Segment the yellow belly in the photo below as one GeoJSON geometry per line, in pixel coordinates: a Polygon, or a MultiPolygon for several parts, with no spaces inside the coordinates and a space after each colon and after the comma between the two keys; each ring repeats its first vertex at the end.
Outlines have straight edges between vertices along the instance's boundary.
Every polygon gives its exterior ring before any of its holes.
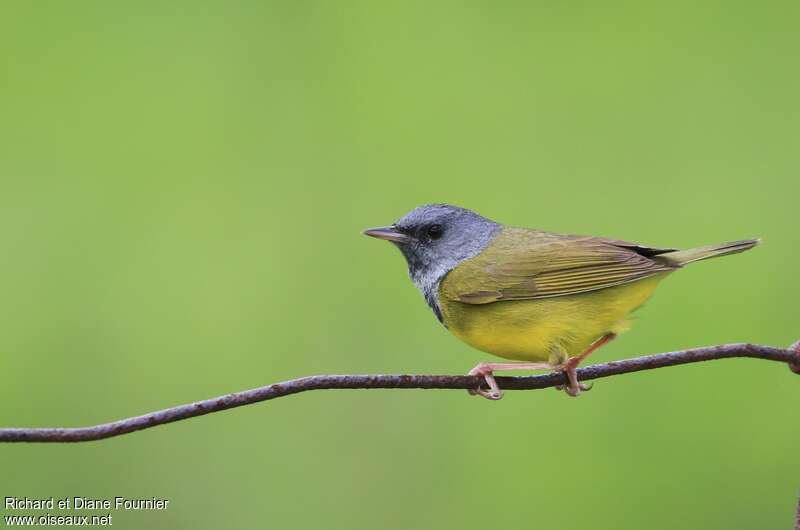
{"type": "Polygon", "coordinates": [[[627,328],[626,317],[648,299],[665,273],[627,284],[586,293],[550,298],[514,301],[502,301],[480,305],[474,305],[443,299],[439,301],[445,324],[454,335],[477,349],[508,359],[539,362],[543,361],[558,364],[570,356],[580,354],[596,340],[608,332],[619,333],[627,328]]]}

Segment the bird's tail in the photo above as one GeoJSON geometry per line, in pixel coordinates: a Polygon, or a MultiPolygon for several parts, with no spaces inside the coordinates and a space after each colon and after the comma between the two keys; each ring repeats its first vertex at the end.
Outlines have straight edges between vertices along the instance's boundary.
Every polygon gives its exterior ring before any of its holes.
{"type": "Polygon", "coordinates": [[[670,252],[657,256],[680,266],[697,261],[742,252],[751,249],[760,243],[761,239],[750,239],[744,240],[729,242],[716,245],[712,245],[670,252]]]}

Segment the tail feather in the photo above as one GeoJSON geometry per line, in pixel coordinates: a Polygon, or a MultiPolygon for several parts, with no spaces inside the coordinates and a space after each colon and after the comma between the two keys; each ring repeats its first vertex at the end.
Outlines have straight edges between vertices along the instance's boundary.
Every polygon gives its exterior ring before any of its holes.
{"type": "Polygon", "coordinates": [[[658,258],[663,259],[672,263],[680,266],[697,261],[742,252],[751,249],[760,243],[761,239],[749,239],[744,240],[729,242],[716,245],[712,245],[670,252],[659,255],[658,258]]]}

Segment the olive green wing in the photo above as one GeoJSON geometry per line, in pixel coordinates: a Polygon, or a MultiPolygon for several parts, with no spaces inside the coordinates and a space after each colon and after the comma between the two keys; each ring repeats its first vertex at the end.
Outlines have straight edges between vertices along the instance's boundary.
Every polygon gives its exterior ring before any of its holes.
{"type": "Polygon", "coordinates": [[[547,298],[588,292],[624,284],[677,268],[676,266],[650,257],[673,250],[647,247],[621,241],[581,236],[567,236],[519,228],[505,228],[482,254],[462,263],[447,275],[442,283],[440,294],[449,299],[471,304],[484,304],[499,301],[547,298]]]}

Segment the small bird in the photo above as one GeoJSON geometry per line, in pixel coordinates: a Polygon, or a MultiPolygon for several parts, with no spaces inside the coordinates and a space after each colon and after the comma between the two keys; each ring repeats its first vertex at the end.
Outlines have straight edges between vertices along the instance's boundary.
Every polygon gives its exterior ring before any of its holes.
{"type": "Polygon", "coordinates": [[[482,362],[468,373],[484,377],[488,389],[479,388],[469,391],[495,401],[503,395],[494,377],[494,371],[553,369],[566,373],[569,383],[564,389],[571,397],[590,387],[578,382],[576,368],[586,357],[627,329],[629,315],[649,298],[660,281],[670,273],[692,262],[745,251],[759,244],[759,238],[683,250],[645,246],[624,241],[591,236],[565,235],[534,229],[506,226],[481,216],[470,210],[446,204],[431,204],[418,207],[389,226],[364,230],[362,234],[392,242],[407,260],[409,275],[440,322],[457,337],[477,349],[506,359],[523,362],[482,362]]]}

